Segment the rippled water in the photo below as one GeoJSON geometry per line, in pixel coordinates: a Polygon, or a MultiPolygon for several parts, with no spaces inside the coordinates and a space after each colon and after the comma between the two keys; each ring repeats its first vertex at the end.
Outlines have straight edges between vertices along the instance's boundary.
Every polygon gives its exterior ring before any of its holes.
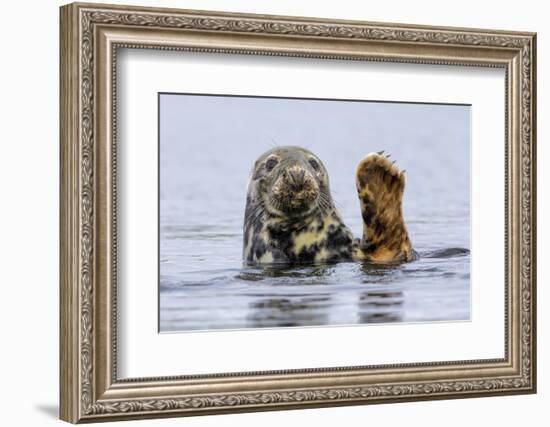
{"type": "Polygon", "coordinates": [[[470,319],[469,192],[469,108],[464,106],[296,101],[217,97],[163,95],[161,99],[159,304],[160,332],[216,329],[357,324],[362,323],[452,321],[470,319]],[[345,221],[356,236],[360,236],[361,221],[353,177],[354,165],[368,152],[382,150],[389,151],[408,175],[404,204],[405,217],[413,245],[420,255],[419,261],[393,266],[368,265],[355,262],[290,268],[243,268],[241,257],[245,188],[250,168],[257,156],[273,145],[273,140],[282,145],[302,145],[314,151],[324,162],[330,175],[332,192],[345,221]],[[356,143],[357,135],[366,135],[361,144],[356,143]]]}

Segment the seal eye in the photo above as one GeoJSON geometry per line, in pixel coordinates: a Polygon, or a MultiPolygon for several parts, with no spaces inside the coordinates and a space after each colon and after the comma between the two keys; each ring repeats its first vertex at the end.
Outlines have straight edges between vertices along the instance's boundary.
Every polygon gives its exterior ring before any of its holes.
{"type": "Polygon", "coordinates": [[[274,168],[278,163],[277,159],[271,158],[267,160],[266,165],[266,170],[269,171],[273,170],[274,168]]]}
{"type": "Polygon", "coordinates": [[[320,166],[318,162],[314,159],[310,159],[309,162],[311,166],[315,171],[319,171],[320,170],[320,166]]]}

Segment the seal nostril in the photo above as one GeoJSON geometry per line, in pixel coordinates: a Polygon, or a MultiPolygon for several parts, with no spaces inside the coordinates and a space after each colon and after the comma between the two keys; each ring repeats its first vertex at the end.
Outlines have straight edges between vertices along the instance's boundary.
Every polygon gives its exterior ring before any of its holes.
{"type": "Polygon", "coordinates": [[[303,186],[305,178],[305,171],[302,169],[292,169],[288,171],[291,184],[294,189],[298,189],[303,186]]]}

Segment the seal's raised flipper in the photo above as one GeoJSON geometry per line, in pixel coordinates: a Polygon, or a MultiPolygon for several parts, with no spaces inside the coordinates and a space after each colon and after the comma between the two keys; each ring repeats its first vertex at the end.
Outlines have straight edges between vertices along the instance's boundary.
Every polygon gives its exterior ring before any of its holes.
{"type": "Polygon", "coordinates": [[[356,181],[363,221],[363,235],[358,247],[354,248],[354,258],[375,262],[410,261],[417,257],[409,239],[402,212],[402,199],[405,183],[405,175],[381,152],[369,154],[359,163],[356,173],[356,181]]]}

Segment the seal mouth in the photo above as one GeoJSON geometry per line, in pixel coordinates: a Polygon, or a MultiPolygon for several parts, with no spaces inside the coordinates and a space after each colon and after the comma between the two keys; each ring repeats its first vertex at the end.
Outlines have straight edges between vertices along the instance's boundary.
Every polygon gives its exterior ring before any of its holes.
{"type": "Polygon", "coordinates": [[[283,195],[281,194],[273,194],[270,198],[270,204],[276,212],[290,217],[297,216],[303,216],[315,210],[317,206],[318,195],[311,192],[303,192],[303,191],[297,194],[290,192],[283,195]]]}

